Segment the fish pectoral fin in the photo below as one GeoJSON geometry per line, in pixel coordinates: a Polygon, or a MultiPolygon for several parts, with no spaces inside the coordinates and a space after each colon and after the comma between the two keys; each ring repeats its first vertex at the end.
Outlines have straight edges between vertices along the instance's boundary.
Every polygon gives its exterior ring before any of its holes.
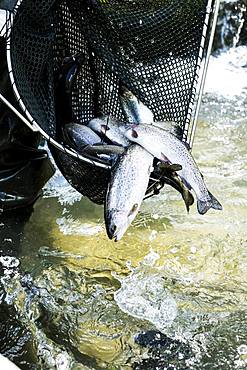
{"type": "Polygon", "coordinates": [[[133,215],[133,213],[138,209],[138,205],[136,202],[132,207],[128,215],[129,218],[131,215],[133,215]]]}

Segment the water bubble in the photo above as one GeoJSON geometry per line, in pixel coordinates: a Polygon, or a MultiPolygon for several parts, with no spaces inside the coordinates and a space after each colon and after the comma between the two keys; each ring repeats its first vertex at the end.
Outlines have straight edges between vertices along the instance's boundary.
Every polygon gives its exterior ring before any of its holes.
{"type": "Polygon", "coordinates": [[[4,238],[4,242],[8,243],[12,243],[13,242],[12,238],[4,238]]]}
{"type": "Polygon", "coordinates": [[[177,316],[177,306],[175,301],[170,292],[164,288],[164,280],[160,274],[151,275],[140,272],[137,269],[131,273],[129,277],[121,280],[121,288],[115,292],[114,296],[116,302],[121,310],[136,318],[147,320],[154,324],[159,330],[161,330],[168,326],[170,326],[177,316]]]}
{"type": "Polygon", "coordinates": [[[197,248],[193,246],[190,248],[191,252],[192,253],[194,254],[195,252],[196,254],[197,248]]]}
{"type": "Polygon", "coordinates": [[[241,355],[246,355],[247,353],[247,345],[243,344],[241,345],[237,348],[237,352],[241,355]]]}
{"type": "Polygon", "coordinates": [[[149,240],[152,241],[156,239],[158,233],[157,230],[152,230],[150,236],[149,235],[149,240]]]}
{"type": "Polygon", "coordinates": [[[68,354],[66,353],[62,353],[58,354],[55,361],[56,361],[56,366],[57,370],[65,370],[69,369],[70,362],[68,356],[68,354]]]}

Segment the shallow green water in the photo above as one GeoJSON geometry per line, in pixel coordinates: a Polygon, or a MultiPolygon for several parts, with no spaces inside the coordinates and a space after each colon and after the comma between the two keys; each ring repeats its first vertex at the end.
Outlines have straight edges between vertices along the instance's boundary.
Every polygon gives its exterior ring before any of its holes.
{"type": "Polygon", "coordinates": [[[100,368],[113,369],[247,369],[247,363],[247,191],[246,107],[247,99],[244,91],[236,98],[228,99],[210,94],[205,94],[193,150],[193,154],[203,174],[208,187],[223,205],[223,212],[210,210],[205,216],[199,216],[194,205],[188,215],[179,194],[167,186],[158,197],[154,197],[144,202],[139,215],[122,240],[116,244],[108,240],[104,229],[103,208],[81,198],[67,186],[64,190],[60,179],[55,180],[46,190],[43,198],[36,203],[34,212],[25,227],[25,236],[19,258],[21,262],[20,272],[4,278],[2,283],[7,295],[2,298],[7,316],[11,313],[7,343],[12,343],[12,349],[7,352],[22,369],[96,369],[100,368]],[[139,333],[154,333],[156,346],[141,345],[139,333]]]}

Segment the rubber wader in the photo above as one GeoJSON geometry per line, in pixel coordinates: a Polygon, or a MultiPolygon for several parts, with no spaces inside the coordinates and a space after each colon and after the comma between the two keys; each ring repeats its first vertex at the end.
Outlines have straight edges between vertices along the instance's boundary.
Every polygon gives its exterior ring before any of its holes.
{"type": "MultiPolygon", "coordinates": [[[[28,218],[32,211],[32,205],[41,193],[41,189],[54,173],[55,171],[46,151],[42,149],[38,149],[41,141],[40,135],[31,131],[15,114],[0,101],[0,253],[6,254],[9,245],[11,250],[14,245],[19,244],[18,240],[21,234],[22,226],[28,218]]],[[[19,109],[10,81],[7,68],[5,39],[0,36],[0,93],[17,109],[19,109]]]]}

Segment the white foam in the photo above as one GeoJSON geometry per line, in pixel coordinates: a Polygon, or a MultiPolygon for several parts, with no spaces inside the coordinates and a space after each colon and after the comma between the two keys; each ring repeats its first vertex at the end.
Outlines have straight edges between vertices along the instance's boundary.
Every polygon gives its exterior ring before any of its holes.
{"type": "Polygon", "coordinates": [[[167,289],[164,288],[164,281],[161,275],[157,274],[144,275],[142,272],[132,272],[128,277],[121,281],[121,288],[115,292],[114,297],[117,304],[121,310],[136,318],[143,319],[149,321],[157,327],[161,331],[167,327],[171,326],[177,315],[177,306],[175,300],[167,289]]]}
{"type": "Polygon", "coordinates": [[[114,297],[117,304],[122,311],[134,317],[146,320],[152,323],[157,329],[161,331],[168,327],[170,327],[175,319],[178,311],[176,302],[172,295],[164,286],[164,280],[162,276],[159,272],[153,273],[152,271],[148,272],[148,270],[155,262],[159,255],[151,251],[146,257],[140,266],[135,269],[133,269],[129,276],[120,280],[121,284],[121,288],[115,292],[114,297]]]}
{"type": "Polygon", "coordinates": [[[239,96],[244,93],[246,94],[247,86],[247,46],[238,46],[240,47],[232,48],[223,52],[216,57],[215,56],[211,56],[208,69],[204,91],[204,92],[213,94],[217,94],[222,96],[228,99],[230,99],[236,96],[239,96]]]}
{"type": "MultiPolygon", "coordinates": [[[[45,186],[44,190],[44,194],[43,197],[46,198],[50,198],[54,197],[58,198],[58,202],[63,205],[71,205],[78,201],[82,198],[82,195],[73,188],[62,175],[58,168],[55,174],[49,181],[45,186]]],[[[51,155],[50,158],[52,159],[51,155]]]]}
{"type": "Polygon", "coordinates": [[[67,217],[58,218],[56,222],[57,222],[58,225],[61,232],[66,235],[75,235],[88,236],[92,236],[98,234],[98,233],[103,231],[103,227],[100,225],[95,224],[91,223],[83,223],[79,220],[74,220],[72,217],[68,216],[70,217],[65,218],[67,217]]]}

